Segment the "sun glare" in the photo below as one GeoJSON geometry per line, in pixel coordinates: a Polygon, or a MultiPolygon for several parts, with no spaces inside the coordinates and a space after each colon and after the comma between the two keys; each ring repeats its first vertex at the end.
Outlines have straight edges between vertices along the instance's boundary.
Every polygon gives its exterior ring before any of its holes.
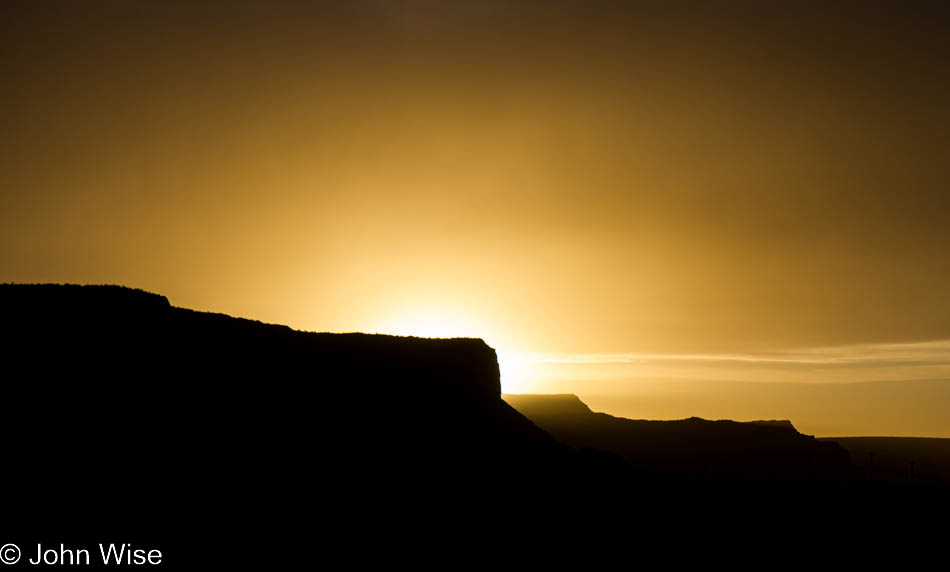
{"type": "Polygon", "coordinates": [[[483,339],[487,344],[496,350],[500,371],[503,393],[523,393],[538,392],[542,390],[538,385],[530,354],[514,351],[511,342],[501,333],[484,321],[470,315],[457,308],[451,307],[427,307],[406,310],[383,319],[373,331],[384,334],[433,338],[447,338],[466,337],[483,339]]]}
{"type": "Polygon", "coordinates": [[[502,389],[502,393],[544,393],[543,388],[539,387],[537,373],[528,353],[497,350],[497,354],[500,372],[502,389]]]}
{"type": "Polygon", "coordinates": [[[385,320],[375,329],[377,333],[434,338],[446,338],[469,337],[486,339],[487,333],[485,328],[475,320],[470,319],[455,311],[439,309],[424,309],[405,312],[385,320]]]}

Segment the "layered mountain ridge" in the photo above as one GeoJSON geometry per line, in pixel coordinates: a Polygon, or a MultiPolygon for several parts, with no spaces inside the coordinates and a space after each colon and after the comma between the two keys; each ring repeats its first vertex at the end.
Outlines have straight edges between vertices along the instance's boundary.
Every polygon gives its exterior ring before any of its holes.
{"type": "Polygon", "coordinates": [[[700,476],[735,477],[762,479],[807,480],[846,480],[853,475],[848,453],[834,442],[824,442],[799,433],[788,420],[738,422],[727,420],[709,421],[697,417],[668,421],[634,420],[594,412],[576,396],[571,394],[537,395],[504,394],[502,398],[557,439],[577,449],[598,449],[618,455],[636,468],[700,476]]]}

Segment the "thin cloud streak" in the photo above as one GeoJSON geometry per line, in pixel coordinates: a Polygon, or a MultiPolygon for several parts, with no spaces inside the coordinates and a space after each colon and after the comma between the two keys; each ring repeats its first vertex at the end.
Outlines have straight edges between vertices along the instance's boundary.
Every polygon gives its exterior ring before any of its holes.
{"type": "Polygon", "coordinates": [[[704,383],[711,382],[789,383],[802,384],[917,381],[926,380],[950,380],[950,339],[925,342],[874,344],[802,348],[760,353],[699,354],[632,353],[576,354],[540,353],[500,353],[503,386],[507,392],[542,393],[579,391],[620,394],[641,389],[647,385],[673,388],[670,383],[683,381],[704,383]]]}
{"type": "Polygon", "coordinates": [[[762,364],[814,365],[818,366],[839,365],[950,365],[950,339],[916,343],[873,344],[806,348],[777,352],[754,354],[657,354],[635,353],[583,354],[531,353],[522,354],[526,362],[541,364],[580,364],[596,365],[692,362],[726,362],[762,364]]]}

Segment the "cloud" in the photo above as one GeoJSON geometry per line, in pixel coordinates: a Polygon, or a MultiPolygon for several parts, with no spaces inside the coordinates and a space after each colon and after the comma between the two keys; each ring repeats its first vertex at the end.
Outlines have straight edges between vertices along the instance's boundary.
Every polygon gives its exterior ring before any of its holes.
{"type": "Polygon", "coordinates": [[[539,382],[552,381],[563,383],[574,381],[588,383],[609,382],[612,390],[619,389],[618,384],[665,380],[829,383],[939,379],[950,379],[950,339],[925,342],[849,345],[799,348],[762,353],[609,353],[595,354],[525,353],[507,357],[508,363],[520,363],[522,377],[532,377],[539,382]]]}
{"type": "Polygon", "coordinates": [[[688,354],[664,353],[609,353],[577,354],[539,353],[524,354],[526,360],[533,363],[606,365],[615,364],[639,364],[655,362],[671,363],[684,362],[811,365],[846,365],[851,366],[893,364],[918,365],[950,365],[950,339],[916,343],[868,344],[804,348],[776,352],[735,354],[730,353],[688,354]]]}

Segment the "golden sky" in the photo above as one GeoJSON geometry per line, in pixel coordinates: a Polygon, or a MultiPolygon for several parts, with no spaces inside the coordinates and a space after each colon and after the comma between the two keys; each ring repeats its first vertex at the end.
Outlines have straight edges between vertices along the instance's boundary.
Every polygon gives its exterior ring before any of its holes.
{"type": "Polygon", "coordinates": [[[950,17],[941,2],[671,2],[479,1],[227,2],[88,2],[11,1],[0,4],[0,282],[120,283],[164,294],[175,304],[322,331],[383,331],[480,336],[501,350],[566,354],[730,354],[950,339],[950,190],[950,17]]]}

